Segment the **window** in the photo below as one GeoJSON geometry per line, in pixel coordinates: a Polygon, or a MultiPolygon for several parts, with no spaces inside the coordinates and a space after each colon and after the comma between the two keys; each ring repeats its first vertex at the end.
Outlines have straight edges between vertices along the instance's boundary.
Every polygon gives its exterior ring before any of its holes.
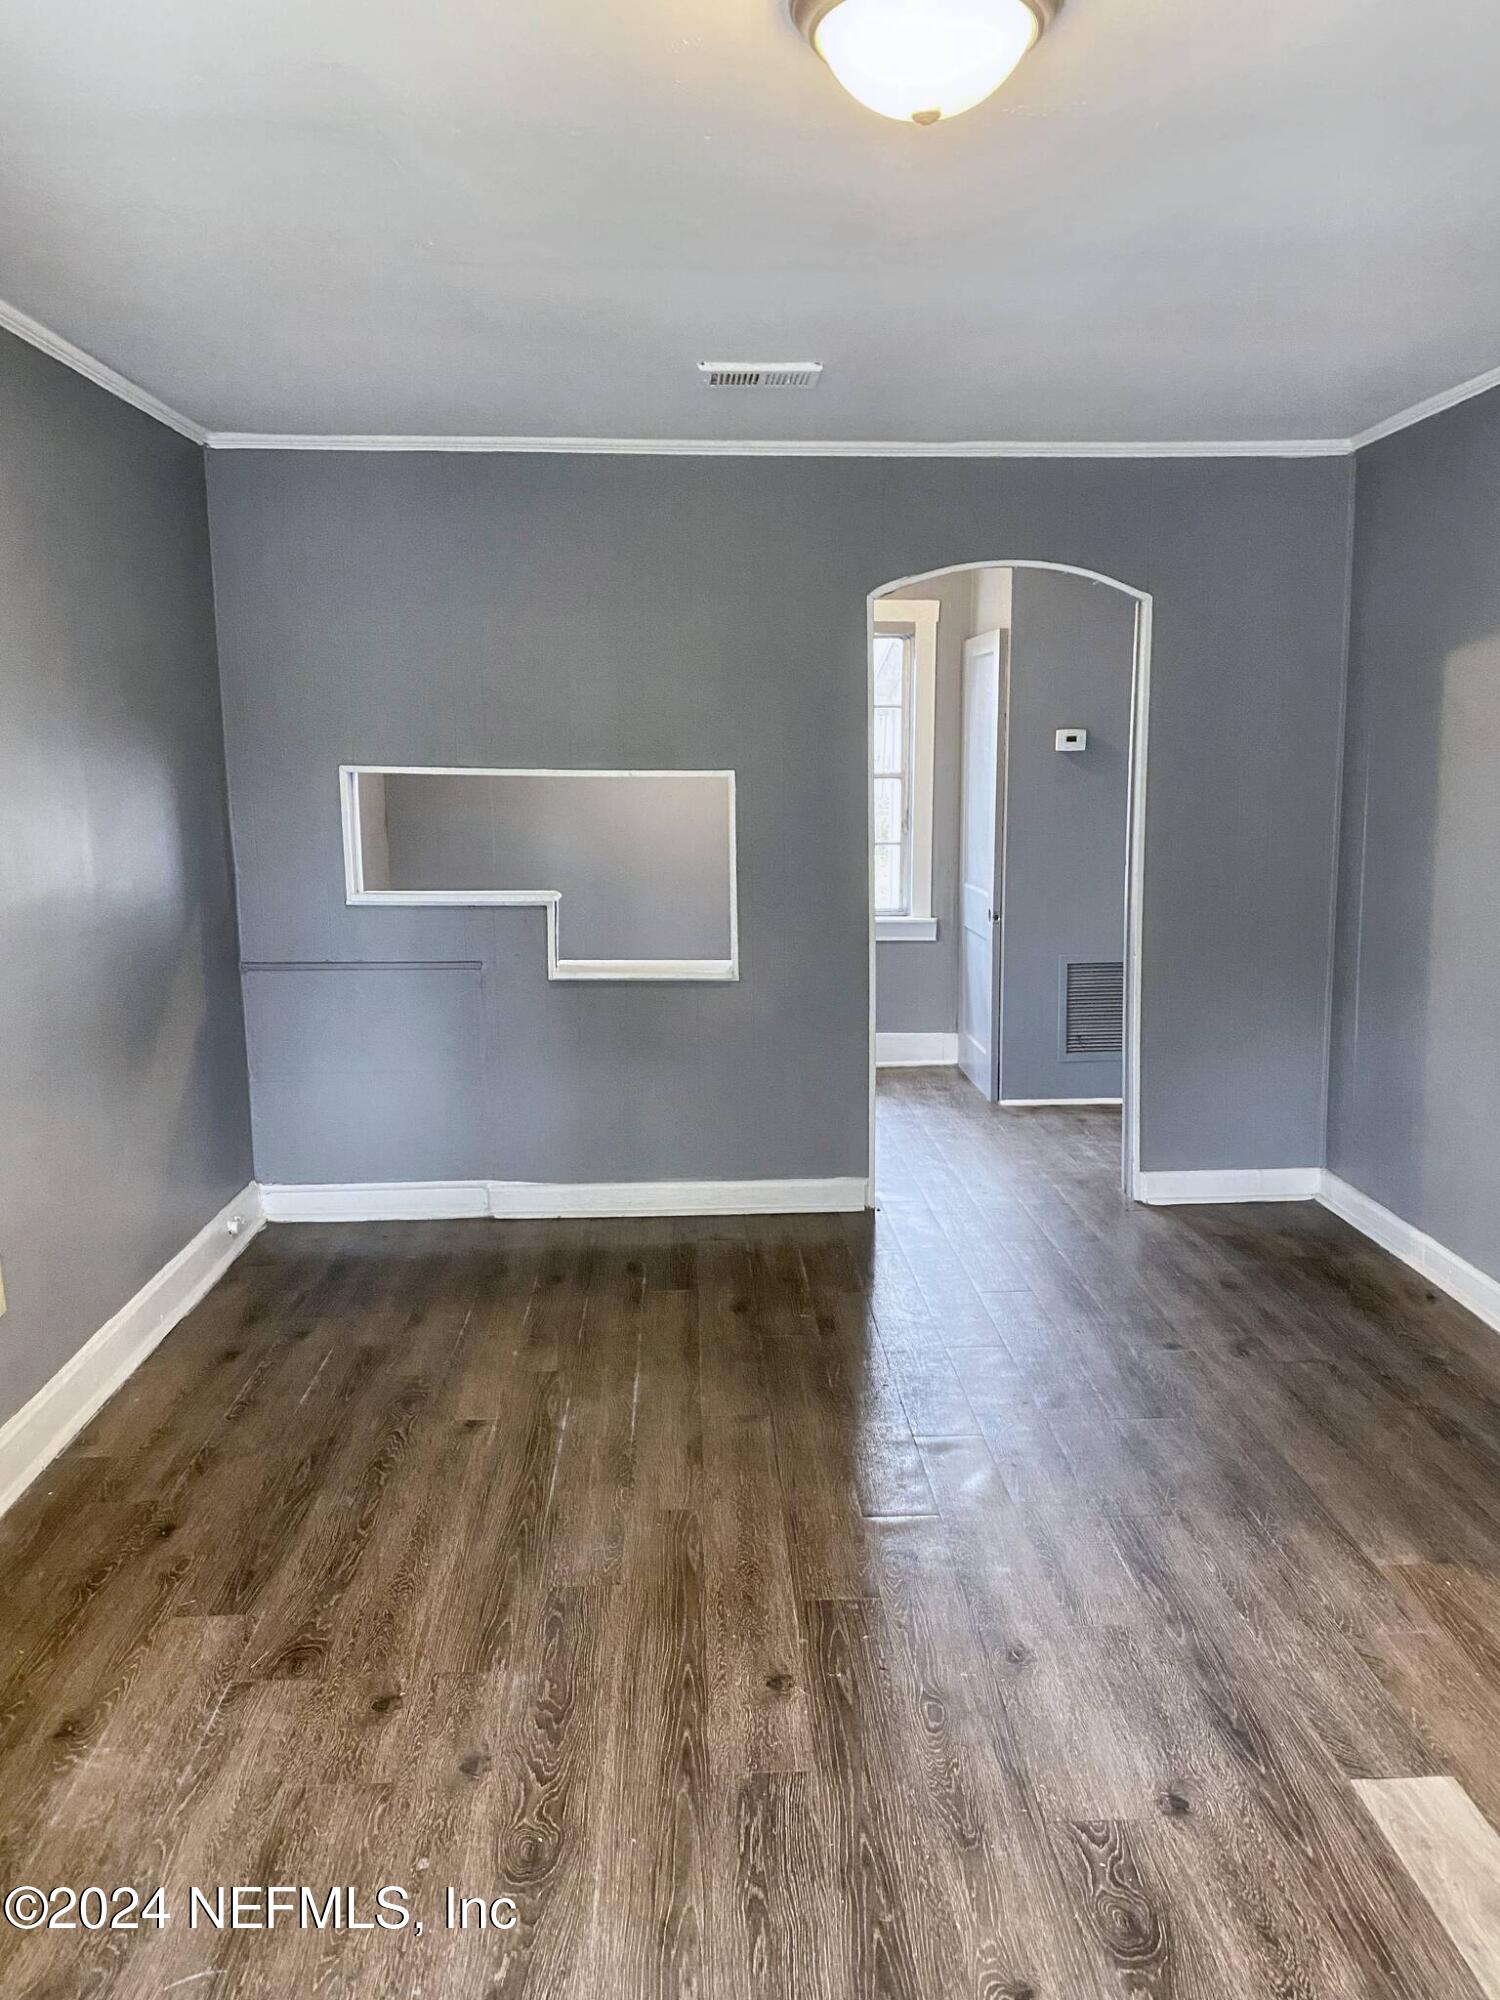
{"type": "Polygon", "coordinates": [[[875,908],[877,916],[909,916],[911,912],[911,753],[915,634],[877,632],[874,642],[873,707],[874,853],[875,908]]]}
{"type": "Polygon", "coordinates": [[[937,935],[931,904],[932,792],[937,626],[940,606],[933,600],[877,600],[872,655],[872,764],[874,905],[879,939],[929,941],[937,935]]]}

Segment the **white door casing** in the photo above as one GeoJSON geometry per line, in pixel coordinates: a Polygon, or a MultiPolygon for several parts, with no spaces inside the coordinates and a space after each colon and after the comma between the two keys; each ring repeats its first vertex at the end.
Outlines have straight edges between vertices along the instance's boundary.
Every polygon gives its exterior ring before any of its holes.
{"type": "Polygon", "coordinates": [[[962,676],[962,781],[960,826],[959,1063],[965,1075],[993,1102],[999,1097],[999,953],[1002,927],[999,786],[1003,757],[1005,649],[1003,634],[995,630],[965,641],[962,676]]]}

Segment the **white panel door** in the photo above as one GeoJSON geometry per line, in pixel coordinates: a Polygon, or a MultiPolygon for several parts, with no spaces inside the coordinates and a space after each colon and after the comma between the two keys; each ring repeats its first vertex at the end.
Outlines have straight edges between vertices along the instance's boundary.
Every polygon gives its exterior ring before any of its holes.
{"type": "Polygon", "coordinates": [[[999,1095],[998,959],[1001,933],[999,844],[1001,821],[999,809],[1003,722],[1003,642],[1000,632],[991,632],[965,642],[962,681],[961,913],[959,1019],[959,1061],[964,1074],[993,1102],[999,1095]]]}

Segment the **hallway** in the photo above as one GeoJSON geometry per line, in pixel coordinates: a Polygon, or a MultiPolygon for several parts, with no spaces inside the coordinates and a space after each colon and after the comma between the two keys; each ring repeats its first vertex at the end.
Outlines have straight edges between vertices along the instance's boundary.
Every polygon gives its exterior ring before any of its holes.
{"type": "MultiPolygon", "coordinates": [[[[1127,1209],[1119,1194],[1117,1112],[998,1112],[948,1071],[882,1078],[879,1216],[592,1224],[459,1222],[271,1228],[0,1526],[0,1874],[6,1883],[163,1887],[172,1922],[119,1933],[0,1931],[3,1996],[498,1996],[1098,2000],[1131,1992],[1210,2000],[1473,2000],[1483,1987],[1376,1823],[1410,1795],[1355,1783],[1451,1775],[1500,1823],[1500,1340],[1319,1209],[1127,1209]],[[382,1885],[401,1885],[411,1922],[387,1931],[189,1927],[190,1886],[351,1884],[366,1918],[382,1885]],[[444,1889],[515,1902],[514,1929],[450,1931],[444,1889]]],[[[1469,1837],[1448,1786],[1418,1793],[1469,1837]]]]}

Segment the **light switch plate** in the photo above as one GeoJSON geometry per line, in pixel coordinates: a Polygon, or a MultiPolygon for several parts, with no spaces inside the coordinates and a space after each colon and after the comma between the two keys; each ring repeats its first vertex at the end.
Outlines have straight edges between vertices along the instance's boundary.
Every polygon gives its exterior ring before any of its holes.
{"type": "Polygon", "coordinates": [[[1064,728],[1056,730],[1055,747],[1058,752],[1078,753],[1087,750],[1088,733],[1085,729],[1071,728],[1064,728]]]}

